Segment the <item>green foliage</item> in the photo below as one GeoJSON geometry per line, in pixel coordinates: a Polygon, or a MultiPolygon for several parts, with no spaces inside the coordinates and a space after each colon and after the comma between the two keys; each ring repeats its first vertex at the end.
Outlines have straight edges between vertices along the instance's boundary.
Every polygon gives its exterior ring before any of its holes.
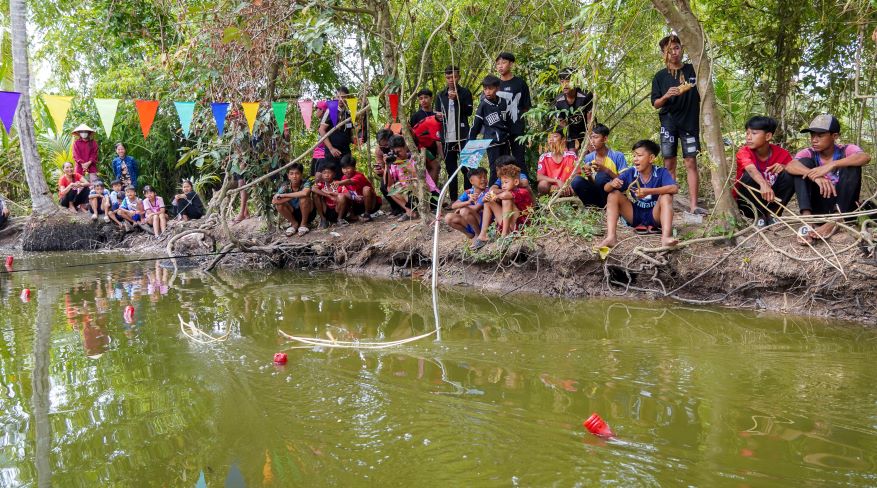
{"type": "Polygon", "coordinates": [[[565,203],[553,204],[550,210],[548,206],[549,196],[544,196],[539,198],[539,204],[528,218],[528,222],[523,231],[523,235],[533,239],[550,235],[557,235],[574,237],[586,240],[592,240],[595,236],[603,234],[605,215],[597,209],[579,207],[581,206],[565,203]]]}

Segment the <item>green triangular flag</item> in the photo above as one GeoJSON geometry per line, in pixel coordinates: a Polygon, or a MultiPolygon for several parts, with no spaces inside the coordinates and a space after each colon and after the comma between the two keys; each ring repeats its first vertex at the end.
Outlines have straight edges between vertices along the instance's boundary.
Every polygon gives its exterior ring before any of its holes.
{"type": "Polygon", "coordinates": [[[379,96],[371,96],[367,97],[372,114],[376,124],[380,124],[379,115],[379,96]]]}
{"type": "Polygon", "coordinates": [[[101,122],[107,137],[111,137],[112,130],[114,123],[114,121],[120,100],[118,99],[105,99],[95,98],[94,101],[101,120],[101,122]]]}
{"type": "Polygon", "coordinates": [[[190,129],[195,107],[195,102],[173,102],[176,108],[183,133],[186,138],[189,138],[190,129]]]}
{"type": "Polygon", "coordinates": [[[288,108],[288,102],[272,102],[272,108],[274,113],[278,128],[278,132],[282,134],[284,130],[285,120],[288,108]]]}

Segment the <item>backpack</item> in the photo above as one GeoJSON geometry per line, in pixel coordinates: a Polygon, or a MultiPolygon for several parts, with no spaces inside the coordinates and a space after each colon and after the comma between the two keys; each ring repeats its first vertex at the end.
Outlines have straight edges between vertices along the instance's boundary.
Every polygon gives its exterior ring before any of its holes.
{"type": "Polygon", "coordinates": [[[425,118],[416,124],[412,129],[413,134],[419,148],[427,148],[431,147],[437,142],[441,140],[441,133],[442,127],[441,123],[436,119],[435,115],[425,118]]]}

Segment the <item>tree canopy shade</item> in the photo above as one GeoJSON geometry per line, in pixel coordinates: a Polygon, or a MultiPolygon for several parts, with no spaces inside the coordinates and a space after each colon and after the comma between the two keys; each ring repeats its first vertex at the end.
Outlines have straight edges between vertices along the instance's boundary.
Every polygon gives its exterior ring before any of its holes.
{"type": "MultiPolygon", "coordinates": [[[[293,101],[300,97],[329,98],[337,85],[348,85],[364,107],[366,96],[401,90],[404,110],[415,109],[411,93],[417,88],[443,89],[445,65],[460,66],[463,83],[478,95],[478,81],[492,70],[496,53],[509,50],[517,55],[516,73],[530,81],[534,102],[526,137],[532,161],[557,115],[552,103],[559,90],[556,73],[564,67],[574,68],[573,82],[595,93],[595,118],[613,128],[611,145],[624,151],[638,138],[658,138],[657,114],[647,101],[651,77],[663,64],[656,42],[672,30],[680,31],[690,60],[711,59],[711,72],[700,80],[714,89],[714,98],[706,92],[703,118],[716,143],[705,139],[704,161],[727,177],[724,159],[742,139],[742,125],[750,115],[767,114],[780,120],[782,142],[794,150],[808,143],[797,131],[817,112],[832,112],[842,120],[844,139],[874,149],[874,101],[855,97],[856,52],[862,52],[860,93],[877,93],[874,41],[869,36],[877,25],[877,8],[869,0],[798,2],[786,0],[709,2],[626,0],[602,2],[523,0],[488,2],[470,0],[407,2],[372,0],[323,2],[258,0],[238,2],[201,1],[66,2],[34,2],[30,25],[36,27],[33,62],[49,75],[31,96],[44,173],[52,181],[58,134],[51,134],[48,113],[35,97],[39,92],[78,96],[67,122],[101,126],[90,97],[179,101],[293,101]],[[692,36],[667,13],[670,6],[685,6],[702,35],[692,36]]],[[[196,176],[200,191],[214,190],[228,170],[241,169],[254,175],[272,170],[316,141],[316,132],[307,132],[300,118],[288,118],[289,131],[284,136],[255,128],[260,144],[250,144],[246,121],[232,110],[225,138],[215,138],[210,111],[196,110],[189,137],[184,137],[175,116],[160,108],[150,139],[142,140],[133,109],[121,108],[111,140],[99,134],[102,173],[107,171],[116,139],[132,143],[129,152],[143,162],[143,180],[167,195],[182,176],[196,176]]],[[[23,156],[7,142],[0,158],[0,191],[20,199],[26,197],[22,181],[5,177],[22,166],[23,156]]],[[[264,127],[270,127],[270,110],[260,114],[264,127]]],[[[7,26],[15,25],[7,14],[2,17],[7,26]]],[[[719,180],[714,180],[712,193],[717,194],[719,180]]]]}

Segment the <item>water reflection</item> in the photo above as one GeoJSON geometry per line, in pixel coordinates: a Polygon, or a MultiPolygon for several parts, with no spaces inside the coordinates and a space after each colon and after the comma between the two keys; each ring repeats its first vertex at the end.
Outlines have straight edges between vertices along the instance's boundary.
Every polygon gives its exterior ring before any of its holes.
{"type": "MultiPolygon", "coordinates": [[[[170,486],[193,485],[202,470],[209,485],[222,484],[235,464],[248,485],[337,484],[390,483],[508,485],[513,477],[522,485],[594,483],[715,485],[734,480],[772,484],[831,484],[839,476],[852,485],[873,486],[877,447],[873,357],[877,333],[856,326],[830,327],[817,321],[681,307],[663,303],[577,302],[531,297],[496,299],[447,289],[441,292],[443,341],[426,340],[383,352],[296,347],[279,339],[277,329],[297,335],[353,340],[397,340],[428,332],[432,327],[430,294],[419,285],[324,275],[174,272],[155,262],[0,277],[0,425],[0,486],[170,486]],[[580,422],[597,410],[620,436],[605,442],[585,435],[580,422]],[[199,345],[181,333],[178,314],[215,336],[229,335],[225,342],[199,345]],[[287,366],[272,366],[271,356],[281,349],[290,353],[287,366]],[[29,305],[16,300],[24,286],[37,290],[29,305]]],[[[43,267],[61,264],[44,257],[43,267]]]]}

